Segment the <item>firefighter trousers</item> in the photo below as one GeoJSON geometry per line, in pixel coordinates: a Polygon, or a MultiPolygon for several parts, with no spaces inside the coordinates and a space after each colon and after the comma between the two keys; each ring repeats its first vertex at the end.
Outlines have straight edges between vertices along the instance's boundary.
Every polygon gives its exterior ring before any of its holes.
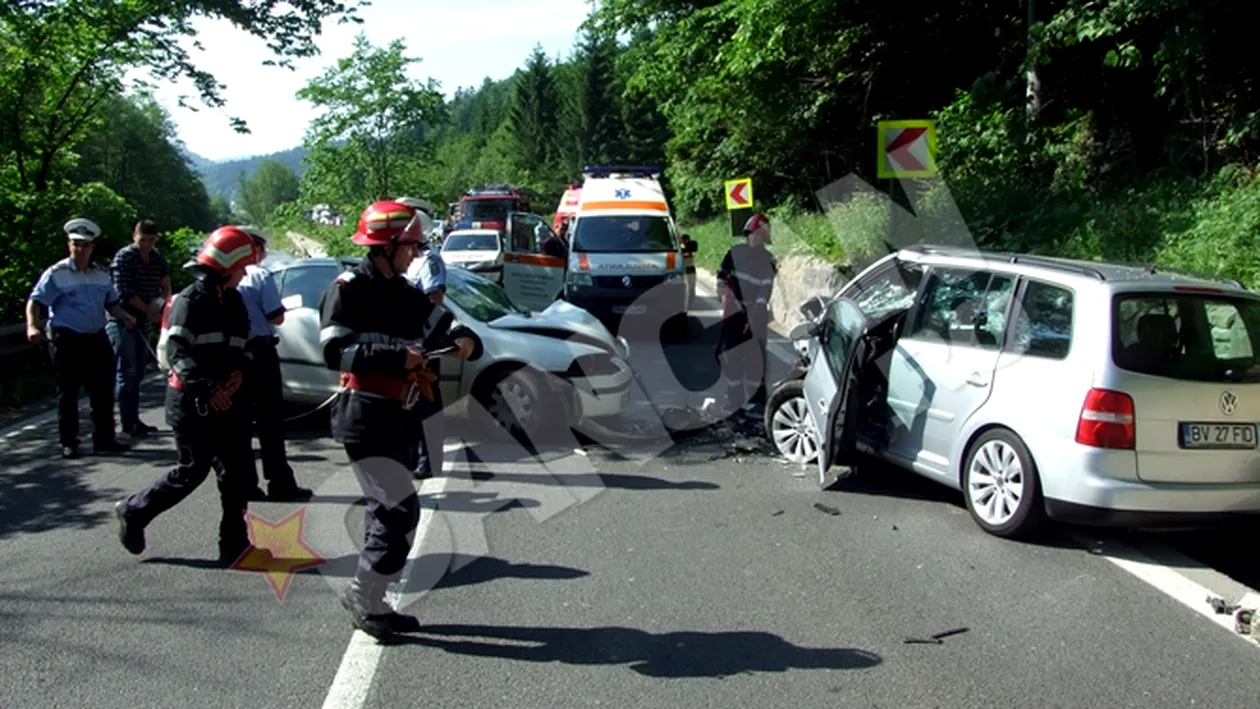
{"type": "Polygon", "coordinates": [[[412,545],[420,516],[420,504],[409,462],[414,457],[415,443],[385,441],[374,443],[346,443],[345,448],[357,480],[366,499],[364,543],[350,592],[357,596],[369,613],[384,613],[390,611],[383,600],[389,584],[399,579],[412,545]]]}
{"type": "Polygon", "coordinates": [[[426,477],[440,475],[444,464],[445,420],[444,406],[440,392],[435,385],[435,400],[431,402],[422,402],[417,408],[423,417],[422,430],[416,453],[413,469],[416,475],[426,477]]]}
{"type": "Polygon", "coordinates": [[[768,328],[762,319],[754,318],[749,328],[749,318],[741,312],[722,322],[719,349],[719,359],[726,388],[728,408],[733,411],[748,404],[758,407],[764,406],[767,398],[767,350],[768,328]]]}
{"type": "Polygon", "coordinates": [[[179,456],[176,466],[144,490],[130,496],[123,503],[123,513],[130,524],[142,529],[160,515],[176,506],[196,490],[207,478],[211,470],[215,469],[222,510],[219,532],[220,553],[243,551],[249,543],[245,514],[247,510],[250,478],[253,468],[253,455],[247,428],[242,426],[188,421],[175,428],[174,434],[179,456]]]}

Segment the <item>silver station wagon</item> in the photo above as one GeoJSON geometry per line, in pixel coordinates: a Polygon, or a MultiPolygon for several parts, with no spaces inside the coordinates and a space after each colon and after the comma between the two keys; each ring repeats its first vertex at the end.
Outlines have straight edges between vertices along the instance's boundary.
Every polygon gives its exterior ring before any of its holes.
{"type": "Polygon", "coordinates": [[[1260,297],[1233,281],[1142,267],[937,247],[917,247],[898,251],[872,265],[820,306],[800,384],[780,387],[767,412],[767,429],[785,455],[818,464],[820,482],[827,486],[831,467],[852,463],[858,454],[872,455],[961,491],[973,518],[985,531],[1004,536],[1022,535],[1047,518],[1076,523],[1139,526],[1199,524],[1230,513],[1260,513],[1260,456],[1256,448],[1260,411],[1260,297]],[[812,450],[786,444],[792,410],[808,411],[812,450]]]}

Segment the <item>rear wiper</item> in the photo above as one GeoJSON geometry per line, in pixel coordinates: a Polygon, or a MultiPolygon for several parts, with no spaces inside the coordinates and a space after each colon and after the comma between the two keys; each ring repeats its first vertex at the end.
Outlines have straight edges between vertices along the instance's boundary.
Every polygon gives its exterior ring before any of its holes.
{"type": "Polygon", "coordinates": [[[1223,379],[1228,382],[1239,383],[1249,383],[1260,382],[1260,363],[1245,369],[1230,368],[1224,372],[1223,379]]]}

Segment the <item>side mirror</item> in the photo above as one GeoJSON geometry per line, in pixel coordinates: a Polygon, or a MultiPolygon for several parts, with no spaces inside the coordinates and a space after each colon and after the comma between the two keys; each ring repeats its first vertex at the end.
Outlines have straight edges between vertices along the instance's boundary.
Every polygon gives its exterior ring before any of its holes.
{"type": "Polygon", "coordinates": [[[805,340],[814,337],[817,333],[819,329],[818,325],[811,321],[800,323],[792,328],[788,334],[788,340],[795,341],[805,340]]]}
{"type": "Polygon", "coordinates": [[[825,308],[823,299],[819,296],[813,296],[802,303],[799,307],[799,311],[806,320],[810,322],[816,321],[821,315],[825,308]]]}
{"type": "Polygon", "coordinates": [[[683,245],[683,252],[686,254],[694,254],[698,249],[698,244],[687,234],[682,235],[683,245]]]}

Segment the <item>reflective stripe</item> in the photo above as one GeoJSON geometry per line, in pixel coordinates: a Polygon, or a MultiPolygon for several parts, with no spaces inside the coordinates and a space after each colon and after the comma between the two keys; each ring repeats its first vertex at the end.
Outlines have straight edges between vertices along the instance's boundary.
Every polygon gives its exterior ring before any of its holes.
{"type": "Polygon", "coordinates": [[[427,339],[437,327],[446,312],[443,308],[434,307],[431,311],[429,316],[425,322],[422,331],[422,339],[427,339]]]}
{"type": "Polygon", "coordinates": [[[346,372],[353,371],[353,366],[358,350],[358,345],[350,345],[342,350],[339,369],[346,372]]]}
{"type": "Polygon", "coordinates": [[[774,281],[774,277],[766,278],[763,279],[754,277],[748,274],[739,272],[733,274],[738,280],[762,286],[768,286],[772,285],[774,281]]]}
{"type": "Polygon", "coordinates": [[[246,339],[241,337],[230,337],[222,332],[213,332],[197,335],[184,326],[170,326],[163,331],[162,342],[168,342],[170,337],[178,337],[195,346],[208,344],[227,343],[230,347],[245,348],[246,339]]]}
{"type": "Polygon", "coordinates": [[[359,344],[405,345],[410,344],[411,340],[392,336],[381,333],[369,332],[355,334],[354,341],[359,344]]]}
{"type": "Polygon", "coordinates": [[[340,325],[330,325],[322,329],[320,333],[320,338],[321,346],[327,345],[332,340],[355,334],[351,329],[340,325]]]}

